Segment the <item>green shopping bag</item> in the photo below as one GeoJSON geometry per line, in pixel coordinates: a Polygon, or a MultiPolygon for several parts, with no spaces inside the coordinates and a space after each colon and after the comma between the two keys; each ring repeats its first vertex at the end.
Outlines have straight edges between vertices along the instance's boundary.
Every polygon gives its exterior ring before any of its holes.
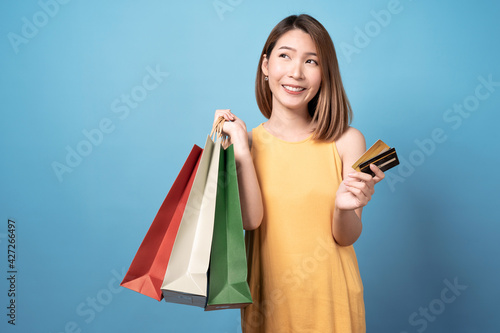
{"type": "Polygon", "coordinates": [[[217,187],[216,206],[208,282],[208,298],[205,311],[221,309],[242,308],[252,303],[250,291],[247,281],[247,268],[246,253],[240,203],[233,144],[226,149],[221,149],[219,164],[219,178],[217,187]]]}

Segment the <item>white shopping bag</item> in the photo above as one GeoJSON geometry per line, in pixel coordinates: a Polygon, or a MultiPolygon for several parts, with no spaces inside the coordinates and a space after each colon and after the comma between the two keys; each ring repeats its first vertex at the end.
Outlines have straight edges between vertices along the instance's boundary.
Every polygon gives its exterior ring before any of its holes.
{"type": "Polygon", "coordinates": [[[185,209],[174,244],[161,289],[165,300],[168,302],[205,307],[207,296],[207,272],[209,265],[214,223],[217,188],[219,163],[221,143],[218,139],[216,143],[208,136],[206,143],[185,209]]]}

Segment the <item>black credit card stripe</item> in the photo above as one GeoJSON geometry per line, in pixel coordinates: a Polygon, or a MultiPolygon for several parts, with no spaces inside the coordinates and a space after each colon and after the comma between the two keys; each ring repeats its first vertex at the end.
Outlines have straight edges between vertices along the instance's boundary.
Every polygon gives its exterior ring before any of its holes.
{"type": "Polygon", "coordinates": [[[364,168],[365,167],[370,165],[368,164],[375,164],[380,161],[384,159],[390,158],[393,156],[390,156],[396,154],[395,150],[393,150],[389,152],[389,153],[382,156],[380,156],[376,159],[374,159],[367,161],[360,165],[360,168],[364,168]]]}

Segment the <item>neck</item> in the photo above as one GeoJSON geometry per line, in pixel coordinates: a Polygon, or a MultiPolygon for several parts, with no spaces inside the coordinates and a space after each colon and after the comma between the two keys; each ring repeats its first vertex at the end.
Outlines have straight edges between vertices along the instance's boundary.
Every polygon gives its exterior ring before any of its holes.
{"type": "Polygon", "coordinates": [[[283,108],[273,108],[271,116],[265,125],[268,130],[277,136],[290,141],[298,141],[308,137],[314,129],[314,127],[311,121],[312,119],[308,112],[307,108],[303,110],[291,110],[283,108]]]}

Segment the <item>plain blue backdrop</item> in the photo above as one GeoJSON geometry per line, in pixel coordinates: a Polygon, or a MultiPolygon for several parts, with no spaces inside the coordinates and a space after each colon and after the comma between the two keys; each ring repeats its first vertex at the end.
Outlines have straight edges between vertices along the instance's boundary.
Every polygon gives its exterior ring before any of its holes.
{"type": "Polygon", "coordinates": [[[0,124],[0,277],[0,326],[2,332],[240,332],[238,310],[205,313],[203,309],[155,301],[118,285],[193,144],[203,145],[210,130],[215,108],[230,108],[252,128],[264,121],[255,103],[254,84],[259,54],[271,29],[287,15],[307,13],[317,18],[329,30],[336,47],[344,83],[354,111],[354,126],[364,133],[368,146],[379,138],[396,148],[403,164],[388,173],[363,215],[364,232],[355,245],[364,284],[368,332],[498,332],[499,266],[498,182],[496,172],[500,160],[497,152],[500,97],[499,32],[500,5],[495,2],[407,0],[313,1],[243,1],[239,0],[173,1],[42,1],[2,2],[0,16],[0,94],[2,117],[0,124]],[[16,326],[7,323],[8,290],[7,219],[16,220],[16,326]]]}

